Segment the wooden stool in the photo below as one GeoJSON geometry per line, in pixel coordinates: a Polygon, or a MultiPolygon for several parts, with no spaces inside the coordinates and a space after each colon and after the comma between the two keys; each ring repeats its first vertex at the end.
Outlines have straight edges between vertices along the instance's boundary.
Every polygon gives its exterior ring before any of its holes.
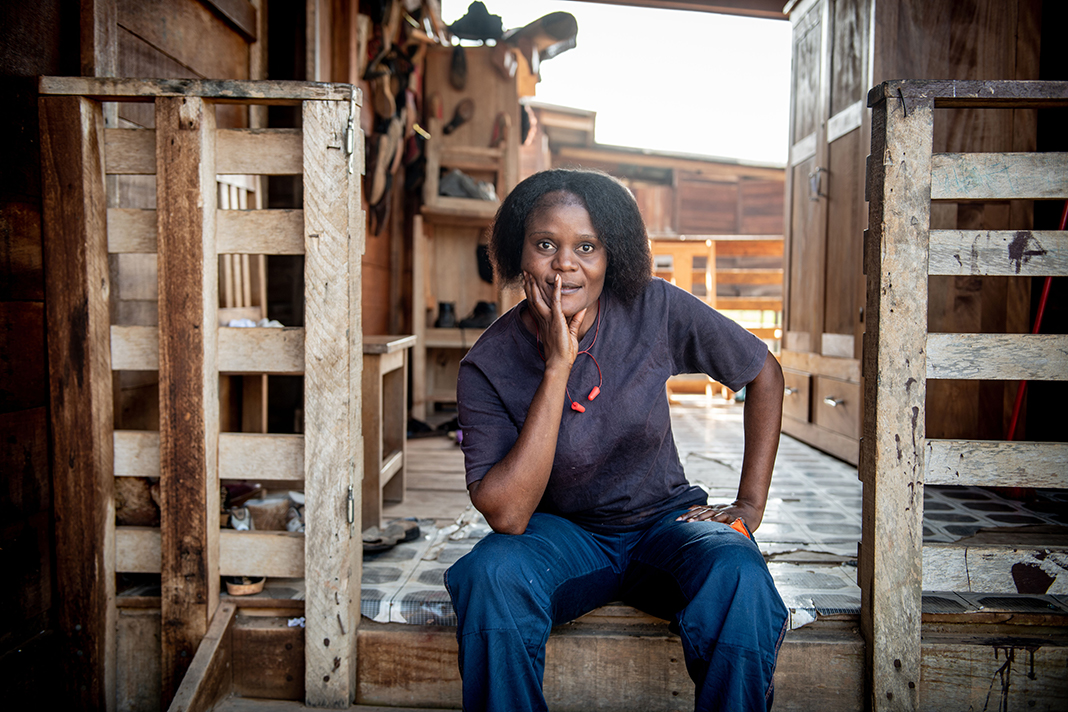
{"type": "Polygon", "coordinates": [[[379,336],[363,336],[363,395],[362,418],[364,442],[364,471],[362,491],[362,529],[381,525],[383,502],[402,502],[405,492],[405,464],[407,413],[407,391],[408,351],[416,342],[415,335],[383,335],[379,336]]]}

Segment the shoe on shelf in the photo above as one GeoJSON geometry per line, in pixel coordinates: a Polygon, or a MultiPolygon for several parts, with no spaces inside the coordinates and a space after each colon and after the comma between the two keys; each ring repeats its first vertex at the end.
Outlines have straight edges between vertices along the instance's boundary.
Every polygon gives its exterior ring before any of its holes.
{"type": "Polygon", "coordinates": [[[434,324],[435,328],[452,328],[456,326],[456,315],[454,302],[439,302],[439,314],[437,319],[434,324]]]}
{"type": "Polygon", "coordinates": [[[472,314],[459,322],[460,328],[473,328],[484,329],[491,325],[497,318],[497,307],[496,303],[483,301],[478,301],[472,314]]]}

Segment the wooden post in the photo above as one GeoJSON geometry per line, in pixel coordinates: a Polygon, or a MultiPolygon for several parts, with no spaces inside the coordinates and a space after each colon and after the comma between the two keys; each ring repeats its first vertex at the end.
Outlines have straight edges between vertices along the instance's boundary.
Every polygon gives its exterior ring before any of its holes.
{"type": "MultiPolygon", "coordinates": [[[[311,707],[345,708],[354,701],[356,688],[356,635],[359,618],[362,547],[360,515],[363,462],[361,427],[362,334],[360,265],[363,251],[362,214],[358,189],[360,157],[346,155],[346,126],[359,127],[358,108],[354,102],[305,101],[303,106],[305,265],[305,555],[306,579],[305,682],[306,704],[311,707]]],[[[357,134],[355,151],[363,144],[357,134]]]]}
{"type": "Polygon", "coordinates": [[[57,624],[62,639],[63,669],[56,682],[69,685],[67,698],[75,708],[114,710],[116,625],[114,547],[113,409],[108,298],[109,290],[103,150],[103,118],[100,103],[77,97],[50,97],[39,100],[43,207],[43,224],[50,394],[52,429],[52,466],[56,520],[57,624]]]}
{"type": "Polygon", "coordinates": [[[924,474],[928,260],[930,217],[933,101],[925,96],[903,98],[891,82],[872,90],[872,147],[869,162],[869,230],[866,250],[867,300],[863,369],[865,404],[864,427],[859,468],[863,485],[863,547],[861,552],[862,622],[869,672],[871,709],[879,710],[915,710],[919,707],[923,492],[924,474]]]}
{"type": "Polygon", "coordinates": [[[219,402],[217,360],[218,261],[215,242],[217,196],[215,158],[215,108],[198,98],[156,98],[157,224],[158,243],[160,464],[162,561],[162,700],[171,701],[204,636],[219,602],[220,579],[218,551],[220,499],[218,473],[219,402]]]}

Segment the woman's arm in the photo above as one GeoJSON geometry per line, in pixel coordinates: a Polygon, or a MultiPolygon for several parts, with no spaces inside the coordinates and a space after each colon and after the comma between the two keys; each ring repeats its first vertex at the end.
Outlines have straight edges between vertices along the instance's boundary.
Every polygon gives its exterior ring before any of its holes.
{"type": "Polygon", "coordinates": [[[565,319],[561,306],[561,280],[557,278],[551,305],[546,304],[540,291],[529,274],[524,274],[524,283],[528,304],[538,324],[545,361],[544,375],[531,403],[518,439],[506,456],[489,470],[482,480],[470,484],[469,491],[473,505],[482,513],[493,530],[500,533],[519,534],[524,532],[531,516],[542,498],[552,469],[568,378],[578,351],[578,331],[587,310],[578,311],[570,320],[565,319]]]}
{"type": "Polygon", "coordinates": [[[751,531],[755,531],[761,523],[767,499],[781,428],[784,381],[781,368],[773,355],[769,353],[762,369],[753,381],[746,386],[743,424],[744,428],[744,455],[737,498],[731,505],[695,506],[679,519],[685,521],[710,520],[731,524],[737,519],[742,519],[751,531]]]}

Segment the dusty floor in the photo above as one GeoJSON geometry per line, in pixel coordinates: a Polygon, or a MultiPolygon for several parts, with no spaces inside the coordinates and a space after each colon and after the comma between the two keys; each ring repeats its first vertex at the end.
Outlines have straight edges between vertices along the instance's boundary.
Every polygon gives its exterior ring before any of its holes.
{"type": "MultiPolygon", "coordinates": [[[[858,614],[861,594],[856,582],[857,547],[861,536],[861,488],[856,468],[784,435],[781,442],[765,515],[756,537],[791,615],[792,627],[802,626],[820,616],[858,614]]],[[[462,453],[454,441],[442,436],[408,441],[407,493],[404,502],[386,507],[383,518],[414,517],[423,520],[424,538],[380,554],[364,556],[364,615],[382,622],[450,624],[455,620],[441,581],[444,570],[489,530],[470,506],[464,485],[462,453]]],[[[742,455],[742,406],[719,398],[683,397],[672,405],[673,431],[689,480],[706,488],[712,501],[728,501],[734,498],[742,455]]],[[[1028,505],[980,488],[930,488],[925,492],[925,541],[954,541],[988,527],[1068,524],[1068,494],[1044,491],[1039,501],[1028,505]]],[[[946,592],[937,577],[930,578],[932,591],[924,596],[924,609],[946,613],[990,608],[993,598],[979,594],[946,592]]],[[[1068,611],[1068,597],[1061,594],[1012,600],[1011,605],[1068,611]]]]}

